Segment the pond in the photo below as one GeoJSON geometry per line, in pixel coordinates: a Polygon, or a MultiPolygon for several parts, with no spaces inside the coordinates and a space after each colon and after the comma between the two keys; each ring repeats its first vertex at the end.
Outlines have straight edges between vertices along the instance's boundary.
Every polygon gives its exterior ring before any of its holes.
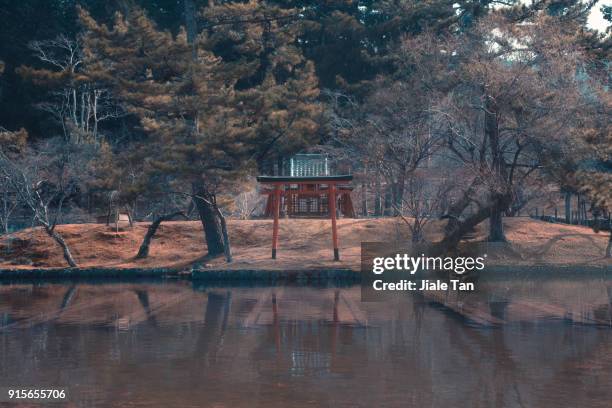
{"type": "Polygon", "coordinates": [[[479,282],[477,292],[448,303],[422,294],[401,294],[381,302],[361,303],[359,286],[205,286],[187,281],[79,283],[6,283],[0,286],[0,387],[61,387],[68,390],[68,406],[103,407],[127,406],[138,407],[397,407],[609,407],[612,396],[612,280],[593,276],[552,279],[502,279],[479,282]]]}

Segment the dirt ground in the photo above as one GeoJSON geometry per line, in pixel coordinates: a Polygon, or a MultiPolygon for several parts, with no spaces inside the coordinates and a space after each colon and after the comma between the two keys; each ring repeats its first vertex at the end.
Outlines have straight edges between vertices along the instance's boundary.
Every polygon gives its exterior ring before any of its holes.
{"type": "MultiPolygon", "coordinates": [[[[383,242],[410,239],[410,234],[404,222],[397,218],[342,219],[338,222],[341,262],[334,262],[331,246],[331,227],[329,219],[282,219],[280,223],[280,236],[277,260],[270,259],[271,251],[272,220],[228,220],[234,260],[229,266],[221,258],[206,262],[204,266],[217,269],[246,269],[287,270],[341,268],[359,269],[361,242],[383,242]]],[[[205,255],[206,251],[201,223],[195,221],[163,223],[150,247],[150,256],[142,261],[134,258],[149,223],[138,223],[132,228],[116,231],[114,227],[98,224],[75,224],[58,226],[58,231],[64,236],[79,266],[84,267],[130,268],[137,267],[187,267],[205,255]]],[[[607,242],[607,233],[594,233],[590,228],[549,223],[525,218],[506,218],[505,223],[506,233],[510,243],[509,250],[497,255],[494,262],[502,264],[532,264],[536,263],[612,265],[603,255],[607,242]]],[[[39,229],[35,228],[0,237],[0,269],[66,267],[60,248],[39,229]]],[[[443,223],[431,222],[426,235],[429,240],[438,240],[441,236],[443,223]]],[[[485,240],[487,224],[482,224],[476,233],[475,240],[485,240]]]]}

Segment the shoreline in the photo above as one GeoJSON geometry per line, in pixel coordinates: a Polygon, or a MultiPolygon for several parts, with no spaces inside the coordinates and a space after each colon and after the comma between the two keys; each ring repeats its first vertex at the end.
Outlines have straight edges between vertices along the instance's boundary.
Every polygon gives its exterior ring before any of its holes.
{"type": "MultiPolygon", "coordinates": [[[[360,271],[351,268],[305,269],[282,270],[276,269],[197,269],[189,270],[173,268],[95,268],[50,268],[28,269],[0,269],[0,282],[19,280],[35,281],[56,280],[90,279],[113,280],[145,280],[149,278],[162,279],[179,279],[191,281],[224,282],[249,282],[276,283],[295,282],[302,283],[339,281],[337,282],[359,284],[362,280],[360,271]]],[[[531,278],[547,278],[551,276],[579,278],[586,276],[599,275],[606,278],[612,278],[612,266],[606,265],[575,265],[544,264],[531,266],[519,265],[492,265],[486,268],[486,273],[481,273],[478,278],[486,281],[507,278],[519,278],[527,276],[531,278]]],[[[428,278],[424,276],[416,279],[423,279],[428,278]]]]}
{"type": "Polygon", "coordinates": [[[183,270],[172,268],[97,268],[53,268],[31,269],[0,269],[0,281],[25,279],[32,280],[85,278],[98,279],[129,279],[152,278],[180,279],[204,281],[245,281],[274,282],[278,281],[299,282],[339,280],[347,282],[360,282],[360,272],[347,268],[324,269],[281,270],[251,269],[205,269],[183,270]]]}
{"type": "MultiPolygon", "coordinates": [[[[280,231],[282,238],[277,259],[270,259],[271,224],[269,220],[228,220],[231,241],[233,248],[234,262],[227,264],[222,257],[205,260],[206,248],[202,241],[202,225],[193,221],[174,221],[162,224],[151,246],[150,257],[139,261],[134,257],[148,224],[139,222],[132,228],[117,232],[104,225],[92,224],[67,224],[58,226],[80,267],[69,268],[54,242],[38,229],[31,229],[12,234],[10,241],[0,239],[0,280],[21,279],[63,279],[90,278],[116,279],[179,278],[208,281],[316,281],[339,280],[358,283],[360,276],[362,242],[404,242],[410,239],[407,230],[397,218],[374,219],[338,219],[340,239],[340,261],[333,261],[328,220],[304,219],[283,220],[280,231]]],[[[571,271],[609,271],[612,263],[601,257],[608,238],[585,227],[567,226],[523,218],[504,220],[509,243],[502,248],[490,251],[486,269],[493,273],[481,275],[517,275],[517,271],[534,271],[527,274],[548,275],[547,270],[554,270],[553,274],[569,275],[571,271]]],[[[443,222],[432,222],[426,238],[430,241],[440,240],[443,222]]],[[[472,242],[480,242],[486,239],[486,225],[480,225],[472,242]]]]}

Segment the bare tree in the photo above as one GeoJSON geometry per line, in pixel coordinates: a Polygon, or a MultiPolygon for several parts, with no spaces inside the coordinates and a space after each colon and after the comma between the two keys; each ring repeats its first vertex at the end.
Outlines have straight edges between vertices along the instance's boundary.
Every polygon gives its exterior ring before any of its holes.
{"type": "MultiPolygon", "coordinates": [[[[14,214],[19,207],[20,203],[18,196],[15,191],[11,188],[8,178],[0,173],[0,233],[9,233],[9,225],[14,214]]],[[[16,132],[12,132],[0,127],[0,150],[13,159],[19,159],[25,147],[27,136],[27,132],[23,129],[16,132]]]]}
{"type": "Polygon", "coordinates": [[[232,205],[230,206],[231,214],[236,217],[243,220],[249,219],[253,214],[262,209],[265,202],[264,198],[257,189],[257,185],[254,179],[248,179],[246,182],[238,184],[236,188],[239,191],[233,195],[232,205]]]}
{"type": "Polygon", "coordinates": [[[439,218],[442,214],[446,199],[451,189],[450,183],[445,179],[437,178],[431,174],[427,175],[422,171],[412,173],[406,182],[406,193],[401,206],[397,211],[410,230],[412,242],[416,243],[425,242],[425,237],[424,232],[427,225],[433,220],[439,218]]]}
{"type": "Polygon", "coordinates": [[[67,199],[75,192],[78,186],[80,169],[75,166],[76,160],[73,147],[62,140],[56,138],[41,144],[35,149],[30,150],[25,158],[18,161],[11,159],[4,150],[0,150],[0,175],[7,183],[18,198],[21,204],[29,210],[35,223],[43,228],[46,234],[54,240],[62,249],[64,258],[70,267],[77,267],[76,262],[65,240],[56,228],[58,224],[67,199]]]}
{"type": "Polygon", "coordinates": [[[65,138],[76,143],[98,143],[100,137],[99,132],[100,123],[110,119],[118,118],[126,114],[120,104],[116,103],[108,89],[85,74],[83,53],[79,40],[62,35],[52,40],[33,41],[28,45],[36,58],[49,68],[37,69],[29,67],[21,67],[17,70],[22,76],[31,80],[37,84],[52,88],[49,93],[50,99],[37,105],[42,110],[50,113],[52,117],[61,127],[65,138]]]}
{"type": "Polygon", "coordinates": [[[553,18],[535,15],[531,21],[517,26],[500,12],[491,14],[472,29],[469,35],[441,40],[427,35],[406,41],[403,48],[404,58],[423,80],[430,83],[426,88],[445,89],[437,103],[431,105],[439,121],[446,121],[445,146],[438,159],[455,168],[457,177],[463,178],[454,201],[449,207],[446,216],[449,220],[442,246],[454,247],[463,235],[485,220],[489,219],[489,241],[505,241],[502,218],[527,184],[534,182],[553,161],[562,160],[562,154],[558,154],[559,146],[570,145],[573,137],[571,129],[584,101],[577,75],[584,57],[569,39],[572,33],[556,24],[553,18]],[[446,60],[443,64],[433,65],[424,63],[436,59],[446,60]]]}
{"type": "Polygon", "coordinates": [[[10,232],[10,223],[13,215],[19,206],[19,201],[16,194],[9,187],[9,183],[6,177],[0,175],[0,234],[6,234],[10,232]]]}
{"type": "MultiPolygon", "coordinates": [[[[387,192],[385,199],[387,208],[393,207],[397,209],[402,205],[407,180],[419,168],[427,165],[429,160],[441,146],[442,135],[439,122],[429,108],[432,101],[432,95],[424,92],[415,81],[397,81],[389,82],[381,79],[372,86],[375,90],[361,104],[354,99],[341,94],[328,92],[332,107],[331,122],[335,132],[332,142],[336,155],[360,163],[363,170],[362,179],[372,179],[379,191],[380,177],[386,182],[387,192]]],[[[382,195],[377,190],[376,195],[382,195]]]]}

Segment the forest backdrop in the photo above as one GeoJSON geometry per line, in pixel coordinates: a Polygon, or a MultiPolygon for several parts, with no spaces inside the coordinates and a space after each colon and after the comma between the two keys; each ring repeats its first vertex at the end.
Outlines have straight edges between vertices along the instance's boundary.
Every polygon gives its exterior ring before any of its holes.
{"type": "Polygon", "coordinates": [[[132,219],[153,221],[138,256],[146,256],[150,239],[161,222],[178,216],[201,219],[209,254],[231,256],[225,216],[249,217],[257,200],[251,177],[278,169],[284,158],[301,151],[318,151],[335,158],[338,168],[354,174],[360,215],[403,216],[416,242],[425,239],[423,229],[432,218],[448,219],[440,247],[450,248],[483,221],[489,220],[489,241],[505,241],[502,217],[519,215],[530,201],[546,194],[565,194],[564,220],[572,222],[571,199],[598,230],[612,211],[612,133],[610,127],[610,33],[589,29],[586,18],[595,7],[611,22],[612,9],[595,1],[579,2],[574,0],[521,2],[480,0],[372,1],[335,0],[323,1],[76,0],[1,2],[0,7],[0,233],[7,233],[18,218],[42,227],[62,247],[67,263],[77,265],[56,226],[60,223],[89,221],[92,215],[123,209],[132,219]]]}

